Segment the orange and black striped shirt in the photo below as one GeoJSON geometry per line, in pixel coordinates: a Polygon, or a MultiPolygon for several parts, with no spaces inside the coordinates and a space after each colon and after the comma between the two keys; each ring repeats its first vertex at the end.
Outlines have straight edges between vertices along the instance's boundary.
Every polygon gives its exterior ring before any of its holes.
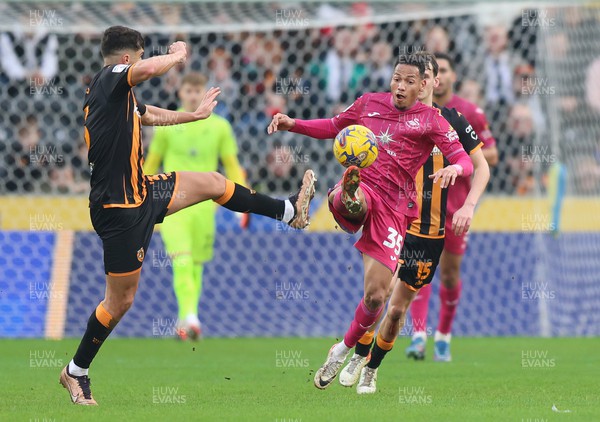
{"type": "Polygon", "coordinates": [[[131,75],[132,65],[118,64],[105,66],[93,79],[86,91],[84,106],[84,137],[89,149],[88,153],[91,175],[90,207],[119,208],[137,207],[144,201],[146,194],[146,186],[142,171],[143,159],[141,117],[146,111],[145,105],[137,102],[132,88],[131,75]]]}
{"type": "MultiPolygon", "coordinates": [[[[419,170],[415,179],[416,183],[417,199],[420,213],[418,219],[413,221],[409,228],[408,232],[416,236],[430,238],[443,238],[445,234],[446,209],[448,189],[442,189],[439,182],[435,184],[428,176],[450,164],[443,156],[437,145],[432,151],[430,156],[424,166],[419,170]]],[[[463,115],[453,108],[441,107],[434,103],[435,108],[439,108],[441,114],[457,132],[461,144],[466,152],[470,155],[482,147],[483,143],[479,141],[478,137],[470,124],[463,115]]]]}

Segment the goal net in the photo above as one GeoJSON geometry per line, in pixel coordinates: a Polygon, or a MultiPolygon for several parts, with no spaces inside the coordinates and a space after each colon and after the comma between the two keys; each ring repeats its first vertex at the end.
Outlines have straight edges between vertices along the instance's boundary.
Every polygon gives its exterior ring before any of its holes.
{"type": "MultiPolygon", "coordinates": [[[[311,232],[297,233],[257,217],[247,232],[238,229],[234,215],[219,210],[215,260],[207,265],[200,316],[207,325],[206,335],[332,335],[342,333],[362,292],[362,266],[350,236],[337,232],[323,205],[324,194],[340,178],[341,168],[333,157],[330,144],[287,132],[268,137],[265,130],[274,112],[305,119],[332,117],[364,92],[388,90],[395,55],[425,50],[448,53],[456,61],[456,93],[485,110],[500,157],[476,216],[463,269],[464,292],[455,327],[458,335],[600,335],[600,116],[600,7],[530,2],[495,4],[478,3],[320,2],[54,2],[41,4],[25,1],[0,4],[0,251],[0,336],[78,336],[104,291],[101,245],[89,223],[86,198],[89,188],[87,153],[82,134],[82,98],[88,82],[102,67],[99,46],[103,29],[118,24],[136,28],[145,35],[145,57],[165,54],[172,41],[184,40],[189,48],[188,63],[136,87],[137,100],[172,110],[178,106],[177,87],[184,73],[197,70],[222,90],[216,112],[231,122],[249,181],[256,190],[284,196],[295,189],[304,170],[312,167],[320,179],[311,232]]],[[[171,285],[172,264],[156,232],[143,273],[138,299],[114,335],[165,336],[174,332],[176,304],[171,285]]],[[[438,307],[436,277],[429,326],[434,326],[438,307]]],[[[154,131],[145,127],[144,142],[147,148],[154,131]]]]}

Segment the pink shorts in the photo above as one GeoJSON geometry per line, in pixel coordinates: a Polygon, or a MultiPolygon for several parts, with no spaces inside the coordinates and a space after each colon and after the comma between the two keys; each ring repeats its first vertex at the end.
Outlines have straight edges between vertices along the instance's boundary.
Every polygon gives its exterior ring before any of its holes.
{"type": "Polygon", "coordinates": [[[466,251],[468,240],[468,232],[460,236],[455,235],[452,229],[452,222],[453,214],[447,213],[446,217],[445,232],[445,237],[444,250],[457,255],[463,255],[466,251]]]}
{"type": "Polygon", "coordinates": [[[329,208],[336,221],[345,232],[356,233],[363,227],[360,239],[355,243],[355,247],[364,254],[378,261],[394,272],[397,266],[399,254],[402,248],[407,227],[412,220],[403,214],[392,210],[382,199],[365,184],[360,184],[366,200],[368,209],[364,218],[361,222],[349,220],[334,209],[333,205],[329,202],[329,208]]]}

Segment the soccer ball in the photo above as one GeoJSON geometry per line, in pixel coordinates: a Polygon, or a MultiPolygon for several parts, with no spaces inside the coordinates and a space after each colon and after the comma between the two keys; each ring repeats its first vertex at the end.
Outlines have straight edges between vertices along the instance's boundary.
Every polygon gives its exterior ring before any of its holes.
{"type": "Polygon", "coordinates": [[[351,125],[339,132],[334,141],[333,148],[334,155],[337,159],[345,168],[353,165],[361,168],[365,168],[371,165],[376,159],[378,155],[378,148],[376,138],[373,132],[365,126],[359,125],[351,125]]]}

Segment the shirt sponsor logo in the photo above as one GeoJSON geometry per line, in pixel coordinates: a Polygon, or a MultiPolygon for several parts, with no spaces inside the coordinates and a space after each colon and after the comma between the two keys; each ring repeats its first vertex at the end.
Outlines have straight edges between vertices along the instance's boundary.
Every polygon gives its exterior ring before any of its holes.
{"type": "Polygon", "coordinates": [[[451,128],[445,135],[450,142],[453,142],[458,141],[459,138],[458,135],[455,130],[451,128]]]}
{"type": "Polygon", "coordinates": [[[476,141],[478,140],[477,134],[476,133],[473,129],[471,125],[469,125],[465,130],[467,134],[470,134],[471,138],[476,141]]]}

